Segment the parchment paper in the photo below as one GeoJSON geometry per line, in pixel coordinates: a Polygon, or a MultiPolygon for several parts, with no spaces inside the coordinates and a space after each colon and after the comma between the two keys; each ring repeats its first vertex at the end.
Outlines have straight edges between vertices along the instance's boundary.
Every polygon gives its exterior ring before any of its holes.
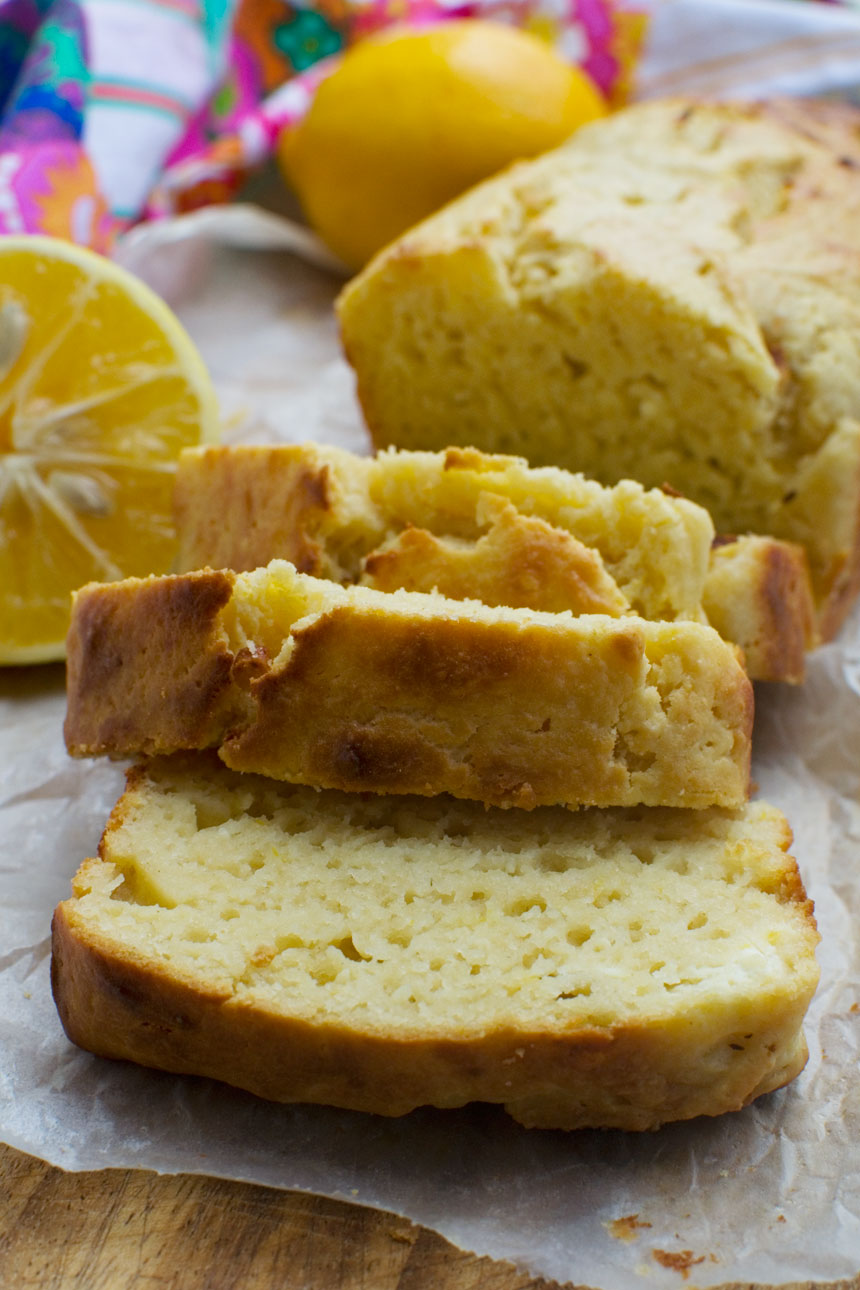
{"type": "MultiPolygon", "coordinates": [[[[61,666],[0,671],[0,1139],[70,1170],[130,1166],[205,1173],[316,1192],[391,1209],[434,1228],[465,1249],[515,1260],[532,1272],[607,1290],[682,1286],[681,1274],[660,1262],[660,1252],[690,1252],[689,1285],[845,1279],[860,1273],[860,944],[860,610],[835,643],[815,653],[803,688],[758,687],[754,771],[761,793],[786,811],[795,829],[795,848],[822,930],[822,981],[807,1023],[810,1063],[796,1083],[739,1113],[640,1135],[524,1131],[494,1108],[419,1112],[394,1121],[322,1108],[280,1107],[203,1079],[173,1077],[91,1057],[66,1042],[51,1001],[48,978],[50,915],[81,859],[92,852],[122,783],[122,768],[106,762],[72,762],[62,748],[63,674],[61,666]],[[612,1220],[638,1215],[630,1242],[611,1235],[612,1220]]],[[[314,241],[268,214],[240,207],[133,234],[122,254],[177,303],[215,377],[230,438],[252,440],[319,438],[361,451],[367,449],[349,373],[339,356],[331,303],[340,282],[314,241]]],[[[779,48],[807,23],[819,32],[860,33],[860,18],[792,4],[668,0],[659,17],[657,41],[665,43],[667,10],[716,58],[721,37],[738,38],[725,16],[749,8],[754,37],[779,48]]],[[[845,88],[860,72],[839,55],[834,78],[818,66],[803,90],[845,88]]],[[[649,84],[662,73],[653,63],[645,71],[649,84]]]]}

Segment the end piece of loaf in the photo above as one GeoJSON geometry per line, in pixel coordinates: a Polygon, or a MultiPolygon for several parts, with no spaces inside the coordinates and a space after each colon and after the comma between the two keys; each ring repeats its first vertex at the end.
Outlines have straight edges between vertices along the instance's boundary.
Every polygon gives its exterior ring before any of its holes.
{"type": "Polygon", "coordinates": [[[849,109],[819,117],[816,109],[670,101],[644,103],[585,127],[561,148],[481,185],[394,243],[345,289],[338,304],[345,350],[357,373],[359,396],[376,445],[429,449],[461,444],[523,455],[536,464],[568,466],[610,483],[627,476],[656,487],[665,482],[706,507],[723,533],[767,533],[807,549],[823,637],[835,632],[860,584],[860,115],[849,109]]]}
{"type": "Polygon", "coordinates": [[[231,773],[204,757],[157,762],[132,771],[94,859],[85,861],[54,918],[52,980],[59,1014],[71,1040],[95,1053],[172,1071],[210,1076],[278,1101],[319,1103],[396,1116],[422,1105],[457,1107],[474,1100],[499,1103],[525,1126],[571,1129],[592,1125],[644,1131],[668,1121],[731,1111],[794,1078],[807,1059],[801,1024],[817,982],[815,922],[789,849],[791,834],[780,812],[760,802],[734,812],[652,810],[499,812],[448,799],[380,798],[321,792],[231,773]]]}
{"type": "Polygon", "coordinates": [[[801,683],[805,674],[805,653],[815,638],[815,607],[810,591],[809,570],[805,549],[795,544],[753,535],[738,538],[722,537],[715,541],[702,602],[708,619],[724,639],[744,643],[745,657],[754,659],[754,669],[748,669],[755,680],[801,683]]]}
{"type": "Polygon", "coordinates": [[[228,766],[298,783],[360,791],[431,794],[443,792],[499,806],[668,804],[677,806],[738,805],[747,797],[753,704],[751,686],[734,651],[708,626],[593,615],[550,614],[447,600],[440,596],[349,587],[303,575],[285,561],[245,575],[211,571],[111,584],[91,584],[76,594],[68,640],[67,746],[73,755],[159,753],[215,746],[228,766]]]}
{"type": "Polygon", "coordinates": [[[558,468],[530,469],[524,460],[460,449],[437,453],[387,451],[370,460],[324,445],[222,446],[184,452],[178,471],[175,499],[181,570],[209,567],[249,570],[281,557],[313,575],[390,590],[440,591],[445,596],[557,612],[637,613],[651,619],[703,618],[703,602],[712,625],[743,650],[746,669],[753,679],[802,681],[806,650],[814,640],[814,607],[805,556],[799,548],[771,539],[744,539],[712,550],[713,528],[707,513],[690,502],[626,481],[609,489],[558,468]]]}

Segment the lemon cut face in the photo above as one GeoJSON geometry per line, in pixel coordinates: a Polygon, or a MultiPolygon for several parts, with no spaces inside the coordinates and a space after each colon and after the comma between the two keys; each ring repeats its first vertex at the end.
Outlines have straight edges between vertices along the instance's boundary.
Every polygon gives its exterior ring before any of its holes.
{"type": "Polygon", "coordinates": [[[169,308],[134,276],[100,256],[67,243],[39,237],[0,237],[0,663],[33,663],[63,658],[72,591],[85,583],[168,571],[176,553],[170,502],[177,459],[182,448],[217,437],[217,405],[210,379],[195,347],[169,308]]]}

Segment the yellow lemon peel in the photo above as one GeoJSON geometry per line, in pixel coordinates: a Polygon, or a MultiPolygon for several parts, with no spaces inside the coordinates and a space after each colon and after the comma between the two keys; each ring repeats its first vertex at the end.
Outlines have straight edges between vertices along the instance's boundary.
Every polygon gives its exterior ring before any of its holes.
{"type": "Polygon", "coordinates": [[[359,43],[346,54],[339,68],[320,86],[304,122],[283,134],[278,153],[285,177],[295,191],[312,226],[349,268],[358,269],[385,244],[468,188],[520,158],[531,157],[556,146],[581,125],[608,112],[606,103],[584,71],[568,65],[539,37],[506,25],[479,20],[448,21],[421,31],[394,29],[359,43]]]}

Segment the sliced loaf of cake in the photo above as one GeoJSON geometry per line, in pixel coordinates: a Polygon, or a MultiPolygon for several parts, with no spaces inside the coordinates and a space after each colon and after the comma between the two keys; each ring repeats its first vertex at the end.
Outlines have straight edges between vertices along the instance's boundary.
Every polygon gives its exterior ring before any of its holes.
{"type": "Polygon", "coordinates": [[[500,806],[609,805],[738,806],[747,796],[753,707],[751,686],[734,649],[711,628],[694,622],[653,622],[638,617],[541,613],[405,591],[390,593],[313,578],[280,560],[248,574],[214,571],[87,586],[76,594],[68,640],[67,745],[72,755],[158,753],[216,747],[229,767],[320,787],[431,795],[442,792],[500,806]]]}
{"type": "Polygon", "coordinates": [[[768,538],[715,539],[711,522],[703,509],[683,499],[627,481],[608,488],[560,469],[530,469],[523,460],[455,448],[443,453],[387,451],[366,459],[333,447],[311,443],[302,445],[224,446],[184,452],[177,475],[175,509],[182,571],[206,567],[250,570],[281,557],[317,576],[389,590],[440,591],[445,596],[557,612],[624,614],[635,612],[647,618],[704,620],[703,612],[724,638],[742,647],[746,669],[753,679],[801,681],[806,650],[814,641],[814,608],[805,553],[800,547],[768,538]]]}
{"type": "Polygon", "coordinates": [[[815,925],[779,811],[757,802],[736,812],[648,810],[502,812],[448,799],[389,798],[321,792],[230,772],[204,756],[157,761],[132,772],[95,857],[84,862],[54,920],[52,978],[57,1007],[70,1039],[95,1053],[172,1071],[210,1076],[278,1101],[323,1103],[391,1116],[422,1105],[457,1107],[474,1100],[498,1103],[525,1126],[571,1129],[590,1125],[642,1130],[670,1121],[733,1110],[794,1078],[807,1059],[801,1024],[817,981],[815,925]]]}
{"type": "Polygon", "coordinates": [[[652,487],[667,483],[708,509],[719,532],[772,535],[806,547],[824,637],[835,632],[860,583],[860,116],[855,110],[659,101],[640,104],[583,128],[559,149],[479,186],[388,247],[344,290],[339,308],[345,350],[357,373],[359,396],[376,445],[439,450],[453,444],[521,454],[536,465],[562,465],[610,483],[630,477],[652,487]]]}

